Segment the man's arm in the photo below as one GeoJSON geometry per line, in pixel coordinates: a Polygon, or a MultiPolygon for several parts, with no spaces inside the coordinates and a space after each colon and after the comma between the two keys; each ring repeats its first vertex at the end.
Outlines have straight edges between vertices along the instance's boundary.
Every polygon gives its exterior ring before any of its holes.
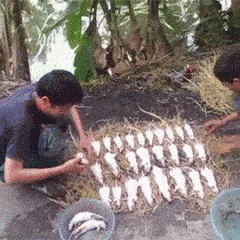
{"type": "Polygon", "coordinates": [[[230,114],[223,118],[222,119],[222,124],[224,125],[229,122],[232,121],[238,120],[239,119],[239,115],[238,112],[233,112],[235,113],[230,114]]]}
{"type": "Polygon", "coordinates": [[[76,106],[73,106],[70,110],[71,115],[75,125],[77,129],[80,136],[80,145],[81,147],[86,149],[88,153],[89,159],[91,162],[93,155],[93,148],[92,146],[89,138],[85,133],[83,129],[82,123],[76,106]]]}
{"type": "Polygon", "coordinates": [[[229,122],[231,121],[235,121],[239,119],[240,118],[238,112],[235,112],[219,119],[215,119],[208,121],[204,124],[205,127],[210,133],[215,131],[218,127],[222,127],[223,126],[229,122]]]}
{"type": "Polygon", "coordinates": [[[73,106],[70,110],[71,115],[75,125],[77,129],[80,136],[85,135],[82,124],[78,111],[76,106],[73,106]]]}
{"type": "Polygon", "coordinates": [[[22,162],[17,160],[11,159],[7,157],[5,161],[5,166],[4,179],[7,184],[21,184],[19,183],[25,184],[43,180],[49,178],[50,178],[66,173],[75,173],[79,174],[85,169],[85,165],[80,165],[79,162],[79,158],[76,158],[69,160],[63,164],[55,167],[47,168],[24,168],[22,162]]]}

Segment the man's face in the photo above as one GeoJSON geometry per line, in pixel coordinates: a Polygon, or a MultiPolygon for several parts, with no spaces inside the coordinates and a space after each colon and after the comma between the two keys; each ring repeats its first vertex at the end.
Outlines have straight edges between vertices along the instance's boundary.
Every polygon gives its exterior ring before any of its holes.
{"type": "Polygon", "coordinates": [[[63,116],[67,114],[70,110],[73,105],[71,104],[62,105],[62,106],[55,105],[50,102],[48,97],[44,96],[45,97],[38,97],[36,98],[37,102],[37,105],[39,109],[48,115],[54,117],[63,116]]]}
{"type": "Polygon", "coordinates": [[[59,116],[63,116],[67,114],[70,110],[72,106],[72,104],[69,104],[61,106],[54,105],[50,104],[52,105],[48,108],[48,114],[56,117],[59,116]]]}

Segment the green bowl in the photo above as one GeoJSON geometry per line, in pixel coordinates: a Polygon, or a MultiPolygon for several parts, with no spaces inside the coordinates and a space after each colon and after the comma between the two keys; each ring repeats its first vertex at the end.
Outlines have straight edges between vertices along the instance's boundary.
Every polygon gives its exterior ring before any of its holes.
{"type": "Polygon", "coordinates": [[[224,191],[215,198],[211,207],[211,212],[210,210],[212,224],[219,237],[224,240],[240,240],[240,188],[233,188],[224,191]]]}

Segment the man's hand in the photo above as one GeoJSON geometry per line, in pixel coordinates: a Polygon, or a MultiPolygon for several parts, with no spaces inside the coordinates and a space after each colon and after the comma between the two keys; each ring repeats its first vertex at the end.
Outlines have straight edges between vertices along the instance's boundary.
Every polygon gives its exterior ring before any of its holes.
{"type": "Polygon", "coordinates": [[[62,165],[64,165],[64,169],[66,173],[73,173],[80,174],[86,169],[86,165],[82,164],[81,165],[81,161],[79,157],[77,157],[72,159],[71,159],[67,161],[62,165]]]}
{"type": "Polygon", "coordinates": [[[235,121],[238,120],[239,122],[239,117],[238,112],[233,112],[235,113],[232,113],[224,117],[218,119],[214,119],[209,121],[204,124],[205,129],[210,133],[214,132],[217,128],[224,126],[226,124],[231,121],[235,121]]]}
{"type": "Polygon", "coordinates": [[[93,156],[94,156],[93,154],[94,152],[90,139],[86,134],[82,134],[80,137],[80,146],[83,150],[87,152],[88,156],[88,161],[89,159],[90,165],[93,161],[93,156]]]}

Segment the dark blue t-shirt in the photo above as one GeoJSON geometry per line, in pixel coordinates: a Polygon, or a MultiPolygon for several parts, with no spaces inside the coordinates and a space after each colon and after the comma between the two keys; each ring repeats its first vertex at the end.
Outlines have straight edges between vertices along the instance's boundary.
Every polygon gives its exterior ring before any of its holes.
{"type": "MultiPolygon", "coordinates": [[[[17,160],[22,161],[25,167],[31,166],[32,159],[40,159],[38,151],[38,142],[41,130],[42,124],[57,124],[58,120],[43,113],[38,109],[35,102],[34,95],[36,88],[36,84],[31,84],[18,89],[12,93],[12,95],[0,101],[0,164],[4,163],[6,157],[17,160]]],[[[63,126],[64,129],[67,126],[63,126]]]]}

